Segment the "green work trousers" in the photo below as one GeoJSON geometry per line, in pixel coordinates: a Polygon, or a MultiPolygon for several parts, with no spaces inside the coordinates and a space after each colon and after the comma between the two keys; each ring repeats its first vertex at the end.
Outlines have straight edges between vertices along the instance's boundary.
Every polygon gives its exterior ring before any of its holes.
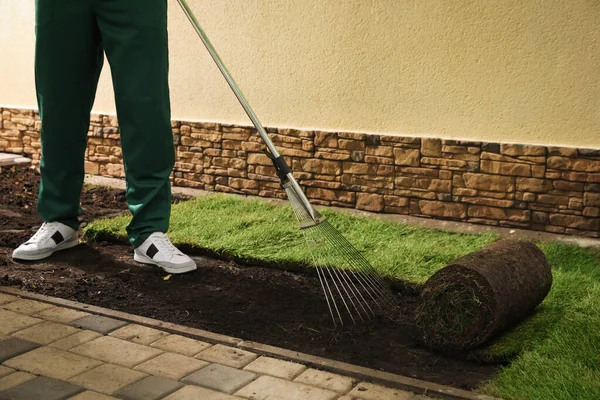
{"type": "Polygon", "coordinates": [[[45,222],[57,221],[78,229],[78,218],[81,213],[80,198],[84,177],[84,162],[91,111],[95,99],[97,86],[103,65],[105,52],[111,70],[126,180],[126,199],[133,217],[127,229],[132,247],[138,247],[152,232],[164,232],[168,230],[171,208],[171,189],[169,177],[174,165],[174,148],[171,123],[168,71],[167,0],[36,0],[35,76],[38,106],[42,123],[41,138],[41,181],[38,199],[38,213],[45,222]]]}

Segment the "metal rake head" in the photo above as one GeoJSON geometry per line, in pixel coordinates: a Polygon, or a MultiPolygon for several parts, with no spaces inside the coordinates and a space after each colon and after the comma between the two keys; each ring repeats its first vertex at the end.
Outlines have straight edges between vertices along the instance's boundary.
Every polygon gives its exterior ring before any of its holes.
{"type": "Polygon", "coordinates": [[[394,306],[394,297],[389,287],[373,267],[357,249],[319,213],[311,207],[307,209],[307,201],[295,182],[288,182],[283,185],[311,252],[312,260],[317,272],[334,325],[344,325],[345,320],[356,323],[368,320],[377,315],[384,314],[391,310],[394,306]]]}

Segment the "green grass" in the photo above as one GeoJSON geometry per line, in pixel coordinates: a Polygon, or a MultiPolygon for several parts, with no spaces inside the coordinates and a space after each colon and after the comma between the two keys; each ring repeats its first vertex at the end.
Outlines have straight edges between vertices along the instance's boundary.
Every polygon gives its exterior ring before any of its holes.
{"type": "MultiPolygon", "coordinates": [[[[595,250],[554,243],[540,243],[541,247],[553,268],[553,286],[550,293],[533,316],[477,353],[476,356],[511,360],[510,364],[502,368],[496,377],[477,391],[507,399],[600,399],[600,253],[595,250]]],[[[290,208],[279,206],[259,200],[247,200],[228,196],[214,195],[174,205],[170,235],[172,241],[201,247],[225,255],[274,263],[303,263],[311,258],[290,208]]],[[[423,283],[435,272],[456,258],[477,250],[498,239],[495,235],[470,235],[444,232],[356,216],[341,212],[324,212],[332,224],[352,243],[357,247],[381,274],[416,283],[423,283]]],[[[89,240],[101,234],[125,238],[125,227],[131,217],[126,216],[113,219],[94,222],[85,231],[89,240]]]]}

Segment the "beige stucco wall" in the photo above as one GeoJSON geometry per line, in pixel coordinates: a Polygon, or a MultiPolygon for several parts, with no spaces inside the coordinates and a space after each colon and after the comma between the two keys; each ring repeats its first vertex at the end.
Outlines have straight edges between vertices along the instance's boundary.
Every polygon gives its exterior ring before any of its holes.
{"type": "MultiPolygon", "coordinates": [[[[201,23],[263,123],[270,126],[385,133],[504,142],[600,147],[600,3],[596,0],[426,0],[189,0],[201,23]]],[[[173,117],[178,119],[250,124],[246,116],[174,0],[170,0],[171,70],[173,117]]],[[[33,1],[0,0],[0,105],[35,107],[32,66],[33,58],[33,1]]],[[[95,108],[99,112],[114,113],[108,67],[103,76],[95,108]]]]}

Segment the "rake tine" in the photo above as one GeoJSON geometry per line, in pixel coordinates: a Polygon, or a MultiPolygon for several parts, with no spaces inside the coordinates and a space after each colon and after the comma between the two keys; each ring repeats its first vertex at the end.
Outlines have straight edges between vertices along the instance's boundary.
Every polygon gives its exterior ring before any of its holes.
{"type": "Polygon", "coordinates": [[[327,292],[329,290],[331,297],[331,301],[333,304],[338,315],[342,327],[344,324],[334,299],[328,284],[322,276],[323,272],[322,272],[320,267],[317,267],[317,272],[323,291],[325,295],[327,304],[332,318],[335,326],[337,326],[335,316],[332,309],[329,296],[328,296],[327,292]],[[325,288],[325,283],[327,286],[327,290],[325,288]]]}
{"type": "MultiPolygon", "coordinates": [[[[391,293],[385,287],[382,281],[375,279],[373,275],[365,273],[365,271],[359,268],[353,268],[356,276],[357,280],[363,279],[365,284],[370,287],[375,291],[378,292],[379,296],[388,301],[393,300],[390,296],[391,293]]],[[[347,247],[345,246],[338,246],[333,247],[338,249],[341,255],[342,255],[351,267],[354,259],[358,258],[362,261],[363,259],[366,264],[366,260],[357,251],[355,252],[359,254],[352,254],[347,250],[341,250],[347,247]]],[[[338,235],[332,236],[330,231],[325,233],[334,243],[337,236],[338,235]]],[[[326,224],[327,222],[323,223],[326,224]]]]}

